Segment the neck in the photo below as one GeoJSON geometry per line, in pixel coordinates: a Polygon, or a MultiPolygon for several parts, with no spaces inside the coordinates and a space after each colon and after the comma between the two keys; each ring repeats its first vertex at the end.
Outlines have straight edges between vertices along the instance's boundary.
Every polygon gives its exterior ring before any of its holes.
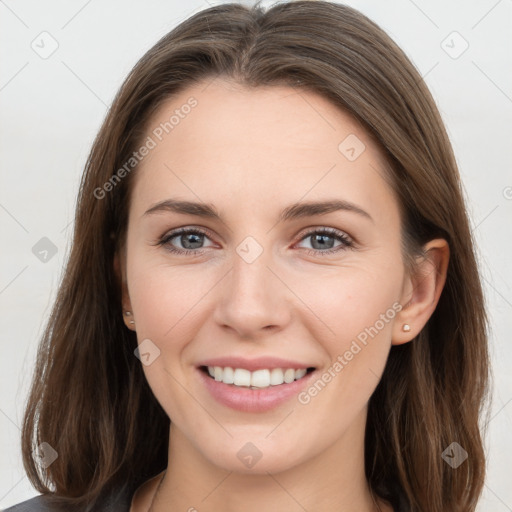
{"type": "Polygon", "coordinates": [[[353,430],[313,458],[279,473],[245,474],[221,469],[203,456],[171,422],[168,467],[164,475],[158,475],[153,486],[151,512],[162,512],[170,510],[182,510],[192,512],[233,512],[241,510],[248,512],[258,512],[263,509],[268,512],[316,510],[314,512],[393,512],[388,505],[381,502],[376,504],[370,492],[364,473],[364,414],[353,426],[353,430]]]}

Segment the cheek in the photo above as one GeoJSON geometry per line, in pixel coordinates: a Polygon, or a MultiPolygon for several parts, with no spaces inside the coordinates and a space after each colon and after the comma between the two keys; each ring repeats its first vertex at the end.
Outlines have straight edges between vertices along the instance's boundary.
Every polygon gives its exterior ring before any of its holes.
{"type": "MultiPolygon", "coordinates": [[[[296,286],[295,290],[314,314],[311,326],[315,323],[319,341],[323,338],[332,357],[345,350],[352,340],[359,339],[364,342],[365,336],[371,330],[371,338],[389,338],[393,321],[400,306],[398,302],[402,281],[402,271],[400,265],[383,268],[382,263],[374,264],[365,261],[364,265],[356,264],[337,269],[329,275],[315,276],[313,287],[310,280],[300,287],[296,286]]],[[[296,283],[302,282],[297,279],[296,283]]]]}
{"type": "MultiPolygon", "coordinates": [[[[135,317],[137,337],[139,348],[149,339],[153,345],[149,345],[157,355],[151,363],[143,366],[145,377],[154,395],[171,420],[182,424],[189,415],[191,405],[190,396],[183,390],[184,377],[182,365],[182,355],[190,341],[194,339],[199,324],[197,316],[200,310],[200,298],[204,296],[208,289],[208,283],[202,283],[198,278],[194,279],[180,268],[159,264],[154,266],[149,258],[142,256],[138,259],[134,254],[128,272],[130,298],[135,317]]],[[[199,417],[201,411],[195,411],[199,417]]]]}
{"type": "Polygon", "coordinates": [[[183,334],[183,329],[192,322],[199,309],[200,300],[206,296],[215,283],[211,272],[199,272],[191,266],[188,271],[182,266],[171,266],[160,263],[152,265],[150,259],[139,258],[134,257],[128,270],[129,290],[131,303],[136,316],[137,330],[146,337],[153,337],[161,342],[172,338],[178,339],[177,332],[183,334]]]}
{"type": "Polygon", "coordinates": [[[391,345],[391,334],[395,316],[402,306],[397,302],[399,287],[396,283],[400,273],[382,275],[378,280],[376,275],[367,275],[364,280],[359,273],[352,269],[351,277],[327,281],[321,287],[322,293],[314,294],[311,290],[305,300],[321,321],[315,320],[316,330],[316,338],[330,358],[330,364],[319,372],[318,378],[297,397],[303,414],[317,418],[320,424],[329,425],[329,433],[343,432],[367,404],[379,381],[385,366],[391,345]]]}

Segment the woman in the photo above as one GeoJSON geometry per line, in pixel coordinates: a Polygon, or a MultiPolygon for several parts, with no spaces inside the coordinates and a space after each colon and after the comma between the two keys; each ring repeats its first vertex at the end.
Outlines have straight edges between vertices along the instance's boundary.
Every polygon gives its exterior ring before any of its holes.
{"type": "Polygon", "coordinates": [[[19,505],[23,510],[222,511],[474,511],[483,487],[485,460],[478,420],[488,387],[486,320],[480,282],[455,159],[438,110],[422,78],[406,56],[378,26],[353,8],[326,2],[297,1],[265,9],[226,3],[195,14],[163,38],[139,61],[122,86],[93,145],[80,188],[71,255],[40,350],[23,429],[23,458],[28,477],[42,495],[19,505]]]}

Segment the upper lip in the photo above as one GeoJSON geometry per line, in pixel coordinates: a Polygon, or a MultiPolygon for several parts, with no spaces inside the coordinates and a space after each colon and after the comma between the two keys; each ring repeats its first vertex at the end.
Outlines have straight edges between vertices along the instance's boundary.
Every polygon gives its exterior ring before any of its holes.
{"type": "Polygon", "coordinates": [[[242,357],[219,357],[206,360],[199,363],[197,366],[226,367],[246,369],[250,371],[254,371],[262,369],[272,369],[276,368],[287,369],[305,369],[315,367],[311,364],[307,364],[292,360],[283,359],[270,356],[263,356],[257,358],[249,359],[242,357]]]}

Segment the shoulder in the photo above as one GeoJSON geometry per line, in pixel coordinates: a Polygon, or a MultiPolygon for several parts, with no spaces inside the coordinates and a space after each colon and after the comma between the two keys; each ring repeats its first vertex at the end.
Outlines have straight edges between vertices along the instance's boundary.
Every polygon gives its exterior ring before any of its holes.
{"type": "MultiPolygon", "coordinates": [[[[51,499],[51,495],[40,495],[17,504],[1,511],[2,512],[80,512],[84,511],[83,507],[59,506],[51,499]]],[[[129,512],[131,503],[132,494],[127,487],[123,487],[109,494],[97,502],[93,508],[87,507],[87,510],[96,512],[129,512]]]]}
{"type": "Polygon", "coordinates": [[[13,506],[3,510],[3,512],[29,512],[33,511],[44,512],[51,512],[55,510],[47,501],[43,495],[41,495],[30,499],[17,504],[13,506]]]}

